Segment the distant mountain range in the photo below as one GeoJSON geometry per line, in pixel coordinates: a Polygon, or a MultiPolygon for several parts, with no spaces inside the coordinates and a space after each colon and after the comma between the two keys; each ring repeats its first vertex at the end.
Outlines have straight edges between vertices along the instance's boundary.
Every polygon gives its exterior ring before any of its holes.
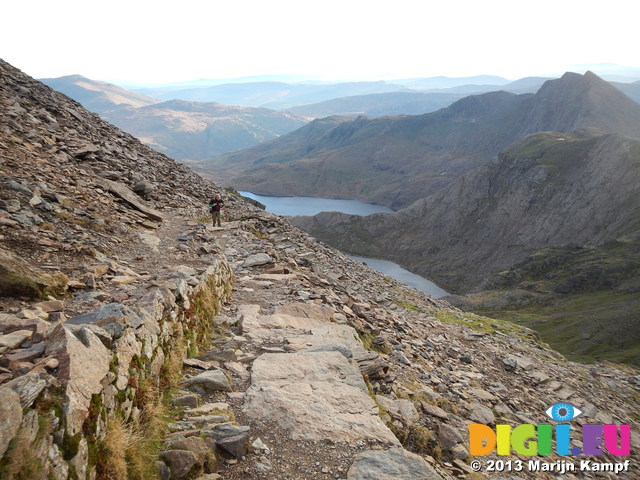
{"type": "Polygon", "coordinates": [[[405,91],[411,91],[406,87],[381,81],[376,82],[353,82],[333,84],[306,84],[275,82],[234,83],[221,85],[186,87],[166,87],[138,89],[140,93],[164,100],[179,99],[202,102],[208,102],[212,101],[228,105],[239,105],[270,108],[280,110],[303,104],[314,103],[341,97],[359,95],[405,91]]]}
{"type": "Polygon", "coordinates": [[[401,92],[392,92],[364,95],[359,95],[336,98],[322,102],[297,106],[286,109],[290,113],[311,118],[319,118],[337,115],[348,116],[362,116],[375,117],[401,115],[417,115],[432,112],[448,106],[455,101],[465,96],[464,94],[448,93],[401,92]]]}
{"type": "Polygon", "coordinates": [[[356,198],[397,208],[402,208],[451,184],[461,175],[491,160],[499,152],[528,134],[546,130],[568,132],[585,126],[635,137],[640,130],[637,114],[640,106],[591,72],[583,76],[569,73],[557,80],[547,81],[537,93],[519,95],[501,91],[466,97],[439,111],[423,115],[375,118],[356,118],[335,117],[316,120],[297,131],[243,151],[230,153],[202,164],[203,168],[220,173],[228,182],[241,189],[268,195],[305,195],[327,197],[356,198]]]}
{"type": "MultiPolygon", "coordinates": [[[[409,79],[393,81],[330,83],[290,83],[270,81],[243,82],[207,85],[206,83],[185,86],[180,85],[135,89],[140,93],[164,100],[179,99],[194,101],[216,102],[231,105],[238,105],[271,108],[281,110],[290,110],[313,104],[348,98],[387,94],[407,93],[420,94],[430,93],[437,94],[447,94],[452,101],[464,95],[502,90],[518,93],[535,92],[547,78],[531,77],[511,82],[503,78],[487,75],[458,78],[440,77],[409,79]]],[[[344,113],[339,109],[327,112],[330,116],[344,113]]],[[[389,97],[379,96],[380,100],[389,104],[389,97]]],[[[403,111],[404,115],[415,112],[403,111]]],[[[437,104],[445,106],[442,101],[437,104]]],[[[402,103],[406,99],[399,98],[402,103]]]]}
{"type": "Polygon", "coordinates": [[[306,124],[310,120],[294,114],[261,108],[241,107],[230,107],[218,104],[175,100],[165,102],[103,82],[93,81],[78,75],[52,79],[42,79],[43,83],[69,96],[100,116],[138,138],[151,147],[179,161],[186,162],[210,158],[226,152],[249,147],[292,131],[306,124]]]}
{"type": "MultiPolygon", "coordinates": [[[[352,96],[336,98],[322,102],[297,106],[285,109],[289,112],[313,118],[318,118],[333,115],[380,117],[398,115],[417,115],[433,112],[448,106],[455,101],[470,95],[495,91],[503,91],[515,93],[535,93],[549,78],[535,77],[528,77],[510,83],[480,84],[466,83],[458,85],[454,82],[450,82],[451,87],[443,88],[431,88],[427,91],[408,91],[352,96]]],[[[430,86],[443,84],[435,80],[425,79],[423,83],[416,81],[407,81],[407,86],[430,86]]],[[[485,80],[484,76],[477,80],[485,80]]]]}
{"type": "MultiPolygon", "coordinates": [[[[44,79],[44,83],[80,102],[86,107],[134,135],[156,149],[178,160],[189,163],[214,157],[228,152],[250,147],[297,129],[312,119],[335,115],[376,117],[402,115],[417,115],[436,111],[472,93],[501,90],[517,93],[535,93],[546,79],[539,77],[530,77],[511,82],[499,77],[483,76],[459,78],[437,77],[422,79],[409,79],[390,82],[312,83],[287,83],[280,81],[265,81],[261,78],[238,79],[236,83],[224,84],[211,80],[205,80],[144,90],[153,96],[127,90],[105,82],[94,81],[78,75],[44,79]],[[286,110],[277,112],[263,108],[252,109],[248,107],[268,105],[286,110]],[[230,107],[221,104],[241,105],[243,107],[230,107]],[[430,91],[418,91],[414,89],[430,89],[430,91]],[[173,102],[177,98],[184,102],[173,102]]],[[[640,100],[640,81],[636,84],[615,84],[631,97],[640,100]]]]}

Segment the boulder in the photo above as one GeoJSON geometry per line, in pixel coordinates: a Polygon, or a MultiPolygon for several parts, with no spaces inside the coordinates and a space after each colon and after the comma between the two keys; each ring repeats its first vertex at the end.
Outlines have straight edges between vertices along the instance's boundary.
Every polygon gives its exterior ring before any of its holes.
{"type": "Polygon", "coordinates": [[[94,311],[72,317],[68,319],[66,323],[71,325],[76,324],[89,324],[94,323],[104,327],[107,323],[118,322],[128,325],[133,328],[137,328],[143,324],[142,320],[137,313],[130,308],[119,303],[110,303],[101,307],[94,311]]]}
{"type": "Polygon", "coordinates": [[[442,480],[442,477],[420,456],[407,451],[401,448],[392,448],[392,449],[381,451],[366,451],[357,455],[347,474],[347,480],[442,480]]]}
{"type": "Polygon", "coordinates": [[[446,411],[436,405],[432,405],[425,402],[421,402],[422,410],[429,415],[439,418],[443,420],[448,420],[449,416],[446,411]]]}
{"type": "Polygon", "coordinates": [[[106,183],[106,185],[98,185],[105,188],[110,192],[123,200],[132,207],[146,216],[151,220],[161,222],[164,220],[162,214],[158,211],[146,205],[141,201],[140,197],[124,185],[110,180],[105,179],[101,181],[106,183]]]}
{"type": "Polygon", "coordinates": [[[112,356],[110,352],[90,329],[82,329],[82,340],[62,324],[58,324],[46,341],[46,355],[57,359],[59,363],[56,375],[65,390],[67,423],[70,435],[73,435],[80,431],[83,422],[87,417],[92,395],[99,393],[102,389],[102,380],[109,372],[109,367],[112,356]]]}
{"type": "Polygon", "coordinates": [[[484,406],[479,403],[474,403],[469,413],[469,419],[475,423],[485,424],[489,425],[494,424],[496,420],[495,416],[490,408],[484,406]]]}
{"type": "Polygon", "coordinates": [[[378,394],[377,398],[381,405],[395,418],[400,419],[405,426],[413,426],[419,419],[419,413],[411,401],[406,399],[393,399],[378,394]]]}
{"type": "Polygon", "coordinates": [[[62,274],[46,274],[35,271],[25,260],[4,249],[0,248],[0,297],[16,297],[25,296],[33,298],[43,298],[50,294],[56,296],[64,294],[67,288],[67,277],[62,274]]]}
{"type": "Polygon", "coordinates": [[[215,467],[215,458],[212,453],[205,440],[197,436],[191,436],[187,437],[177,436],[166,441],[168,449],[175,450],[185,450],[193,453],[199,466],[203,467],[206,471],[211,472],[215,467]]]}
{"type": "Polygon", "coordinates": [[[203,434],[214,439],[217,446],[228,452],[236,458],[240,458],[247,453],[250,439],[250,428],[247,426],[239,426],[228,423],[224,423],[216,426],[211,430],[203,431],[203,434]]]}
{"type": "Polygon", "coordinates": [[[210,370],[185,380],[181,384],[181,386],[191,391],[201,394],[201,395],[211,393],[218,391],[225,391],[230,392],[232,389],[228,378],[221,370],[210,370]]]}
{"type": "Polygon", "coordinates": [[[0,347],[6,347],[10,349],[14,349],[19,347],[22,343],[31,338],[32,334],[32,330],[19,330],[11,333],[5,334],[0,335],[0,347]]]}
{"type": "Polygon", "coordinates": [[[3,386],[0,390],[0,459],[3,456],[10,442],[16,434],[20,426],[23,417],[21,404],[19,395],[10,388],[3,386]]]}
{"type": "Polygon", "coordinates": [[[45,388],[54,383],[54,378],[44,372],[31,372],[18,377],[10,381],[3,385],[3,388],[10,388],[18,395],[21,407],[23,408],[27,408],[31,406],[35,400],[45,388]]]}
{"type": "Polygon", "coordinates": [[[272,258],[266,253],[257,253],[246,258],[243,264],[244,267],[251,267],[256,266],[263,265],[273,262],[272,258]]]}
{"type": "Polygon", "coordinates": [[[193,452],[185,450],[168,450],[160,452],[160,457],[167,466],[169,467],[171,480],[183,480],[190,476],[194,472],[198,469],[198,463],[196,455],[193,452]]]}
{"type": "Polygon", "coordinates": [[[459,432],[449,425],[444,423],[440,423],[438,427],[438,441],[441,445],[441,446],[447,450],[451,450],[456,444],[463,442],[463,436],[459,432]]]}

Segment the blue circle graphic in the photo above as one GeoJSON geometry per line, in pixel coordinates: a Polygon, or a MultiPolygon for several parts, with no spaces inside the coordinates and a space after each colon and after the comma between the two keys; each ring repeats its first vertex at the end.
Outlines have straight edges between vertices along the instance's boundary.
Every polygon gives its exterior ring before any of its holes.
{"type": "Polygon", "coordinates": [[[557,421],[565,421],[573,419],[575,415],[574,411],[574,407],[568,404],[564,403],[557,403],[552,408],[552,418],[557,421]]]}

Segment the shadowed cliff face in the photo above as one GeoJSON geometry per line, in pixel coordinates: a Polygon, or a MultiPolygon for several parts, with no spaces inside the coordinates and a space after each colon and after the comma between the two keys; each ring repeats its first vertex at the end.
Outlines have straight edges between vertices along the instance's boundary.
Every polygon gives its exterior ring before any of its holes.
{"type": "Polygon", "coordinates": [[[305,136],[295,132],[261,146],[230,154],[206,163],[207,168],[227,173],[227,181],[243,189],[263,194],[355,198],[401,208],[451,185],[462,175],[492,160],[501,151],[530,134],[542,131],[570,132],[581,128],[593,128],[603,133],[613,133],[636,138],[640,135],[640,106],[615,88],[592,73],[582,75],[567,73],[562,78],[546,82],[537,94],[518,95],[505,92],[495,92],[467,97],[440,111],[423,115],[346,120],[330,129],[306,130],[305,136]]]}
{"type": "Polygon", "coordinates": [[[530,251],[552,245],[571,243],[596,245],[637,230],[640,226],[640,202],[636,194],[640,180],[640,142],[614,135],[592,136],[573,134],[544,133],[530,136],[503,153],[499,159],[461,178],[449,188],[418,202],[399,212],[358,217],[326,213],[312,218],[296,218],[293,222],[320,238],[348,251],[391,258],[430,278],[453,291],[464,292],[483,288],[494,274],[508,268],[525,258],[530,251]]]}

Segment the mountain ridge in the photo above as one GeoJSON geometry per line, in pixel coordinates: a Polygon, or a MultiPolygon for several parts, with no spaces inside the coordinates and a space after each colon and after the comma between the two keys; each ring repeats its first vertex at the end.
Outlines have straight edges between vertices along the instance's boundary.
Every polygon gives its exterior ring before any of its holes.
{"type": "Polygon", "coordinates": [[[635,136],[640,135],[640,106],[604,81],[596,81],[589,76],[574,74],[556,80],[550,80],[535,94],[516,94],[505,92],[493,92],[466,97],[439,111],[417,116],[404,116],[345,120],[344,125],[336,125],[334,134],[323,132],[315,138],[285,135],[274,142],[252,149],[236,152],[202,163],[201,169],[212,168],[221,174],[218,180],[258,194],[277,195],[302,195],[353,198],[400,208],[449,185],[461,175],[487,162],[503,149],[528,134],[543,130],[570,131],[586,127],[635,136]],[[332,177],[317,174],[321,171],[336,171],[332,177]],[[549,95],[558,98],[557,104],[548,100],[549,95]],[[303,152],[303,156],[294,156],[291,152],[303,152]],[[337,142],[335,138],[344,138],[344,144],[337,142]],[[347,137],[343,134],[353,129],[347,137]]]}

